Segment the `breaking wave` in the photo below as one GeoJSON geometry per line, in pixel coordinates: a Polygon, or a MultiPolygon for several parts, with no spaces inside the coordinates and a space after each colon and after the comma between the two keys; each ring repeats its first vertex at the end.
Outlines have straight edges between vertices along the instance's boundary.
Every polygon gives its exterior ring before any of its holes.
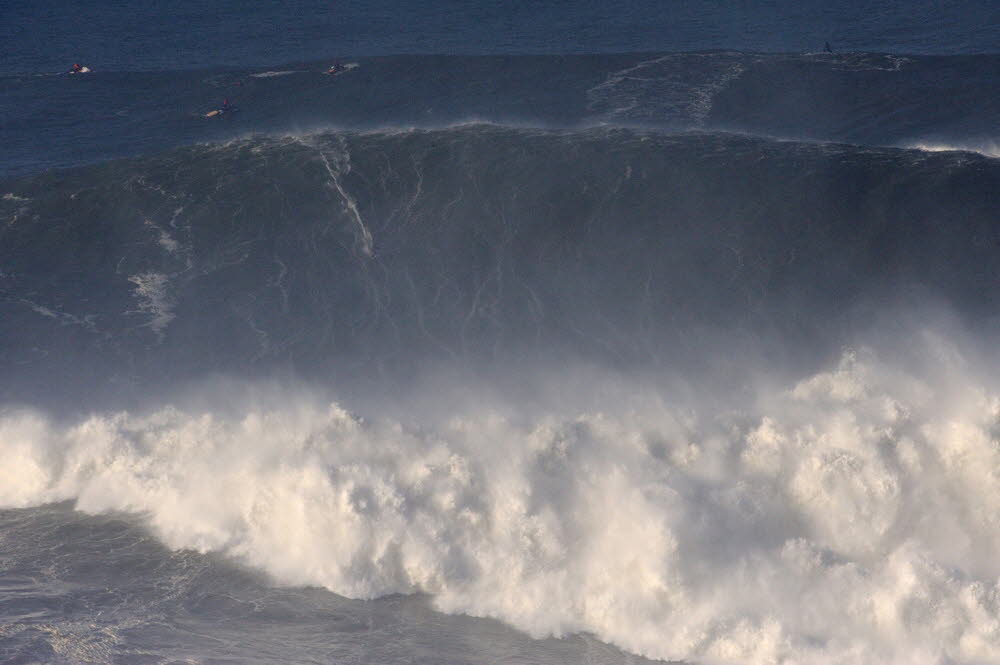
{"type": "Polygon", "coordinates": [[[978,153],[985,156],[995,158],[1000,158],[1000,142],[993,140],[982,140],[980,141],[950,142],[915,142],[909,143],[906,147],[932,152],[961,151],[978,153]]]}
{"type": "Polygon", "coordinates": [[[1000,545],[1000,394],[945,340],[926,333],[922,349],[931,360],[908,372],[883,362],[870,349],[847,350],[837,365],[782,389],[760,389],[726,408],[611,376],[591,376],[586,388],[563,377],[562,398],[530,406],[484,394],[459,410],[450,399],[427,399],[406,421],[380,414],[365,418],[305,393],[247,400],[236,408],[161,407],[147,412],[103,412],[68,424],[36,410],[6,410],[0,418],[0,506],[29,506],[72,498],[83,512],[122,510],[144,513],[153,532],[171,547],[222,552],[270,572],[281,583],[319,585],[353,598],[425,591],[443,611],[499,618],[538,637],[584,631],[644,656],[702,662],[900,663],[988,662],[1000,659],[1000,568],[994,555],[1000,545]]]}
{"type": "MultiPolygon", "coordinates": [[[[1000,232],[993,198],[1000,185],[1000,163],[984,154],[933,152],[899,135],[925,136],[927,94],[910,87],[910,122],[890,135],[867,123],[870,100],[858,98],[817,131],[821,138],[863,136],[917,149],[779,140],[742,134],[786,121],[746,112],[746,98],[801,69],[853,90],[857,80],[927,79],[920,68],[965,68],[982,63],[868,55],[791,57],[719,53],[608,57],[601,70],[567,82],[589,117],[623,125],[656,116],[671,128],[608,126],[545,129],[499,124],[253,136],[2,182],[0,197],[0,507],[27,507],[70,499],[83,512],[137,512],[169,547],[221,553],[268,572],[279,584],[318,585],[355,599],[425,592],[442,611],[498,618],[535,636],[589,633],[637,654],[707,663],[971,663],[1000,661],[1000,523],[1000,388],[992,355],[1000,295],[1000,232]]],[[[298,76],[267,76],[253,81],[298,85],[298,76]]],[[[781,94],[773,106],[798,119],[781,94]]],[[[470,59],[492,75],[497,63],[470,59]]],[[[367,63],[394,72],[396,60],[367,63]]]]}

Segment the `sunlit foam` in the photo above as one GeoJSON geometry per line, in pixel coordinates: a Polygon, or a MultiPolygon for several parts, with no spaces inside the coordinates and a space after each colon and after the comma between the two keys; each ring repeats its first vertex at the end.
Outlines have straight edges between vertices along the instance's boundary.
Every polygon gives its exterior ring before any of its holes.
{"type": "Polygon", "coordinates": [[[981,154],[988,157],[996,158],[1000,158],[1000,143],[994,140],[983,140],[981,141],[950,141],[946,142],[938,141],[917,141],[906,144],[904,147],[922,150],[930,152],[959,151],[973,152],[981,154]]]}
{"type": "Polygon", "coordinates": [[[558,407],[522,409],[493,395],[459,409],[424,398],[415,422],[384,413],[366,420],[329,401],[302,395],[230,409],[161,407],[144,413],[102,413],[65,426],[39,412],[8,410],[0,419],[0,505],[24,507],[73,498],[81,511],[127,510],[145,514],[154,533],[171,547],[221,552],[268,571],[279,583],[318,585],[354,598],[426,591],[442,611],[500,618],[536,637],[585,631],[644,656],[712,663],[919,663],[1000,661],[1000,561],[1000,448],[997,444],[1000,396],[942,343],[921,369],[892,367],[868,351],[847,351],[836,366],[776,390],[762,390],[728,411],[682,403],[644,387],[574,411],[566,396],[558,407]]]}

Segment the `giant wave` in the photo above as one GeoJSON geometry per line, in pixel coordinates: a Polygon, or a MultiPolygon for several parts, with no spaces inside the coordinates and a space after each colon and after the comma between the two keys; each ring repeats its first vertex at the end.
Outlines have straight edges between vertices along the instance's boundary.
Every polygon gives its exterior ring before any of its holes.
{"type": "Polygon", "coordinates": [[[312,378],[362,380],[379,374],[400,381],[430,362],[490,368],[516,361],[552,365],[572,359],[636,366],[702,366],[719,344],[739,338],[743,353],[771,357],[778,365],[806,362],[806,371],[836,355],[847,338],[887,317],[935,302],[945,303],[975,326],[987,321],[996,304],[998,231],[987,193],[1000,186],[1000,164],[974,155],[794,143],[708,133],[671,134],[621,129],[558,131],[471,125],[442,130],[327,134],[253,139],[181,149],[153,158],[122,161],[11,181],[0,204],[4,217],[0,302],[6,399],[36,391],[51,396],[53,379],[79,396],[175,382],[214,371],[250,376],[282,370],[312,378]]]}
{"type": "Polygon", "coordinates": [[[648,657],[706,662],[898,663],[979,662],[997,660],[997,461],[998,390],[992,372],[1000,236],[991,196],[1000,184],[1000,162],[980,154],[773,140],[736,133],[609,127],[554,129],[463,123],[448,128],[326,132],[248,137],[5,181],[0,192],[0,397],[1,505],[26,507],[71,499],[81,511],[135,511],[169,547],[220,552],[266,571],[280,583],[318,585],[354,598],[422,592],[443,611],[499,618],[535,636],[584,632],[648,657]]]}

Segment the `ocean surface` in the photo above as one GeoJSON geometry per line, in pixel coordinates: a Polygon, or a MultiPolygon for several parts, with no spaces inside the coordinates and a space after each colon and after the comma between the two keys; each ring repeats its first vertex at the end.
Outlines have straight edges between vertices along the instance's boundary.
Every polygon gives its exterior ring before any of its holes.
{"type": "Polygon", "coordinates": [[[0,663],[612,664],[967,665],[1000,662],[1000,84],[1000,5],[994,2],[538,3],[409,2],[169,3],[171,8],[90,0],[73,6],[44,0],[0,6],[0,663]],[[93,72],[65,74],[74,61],[93,72]]]}

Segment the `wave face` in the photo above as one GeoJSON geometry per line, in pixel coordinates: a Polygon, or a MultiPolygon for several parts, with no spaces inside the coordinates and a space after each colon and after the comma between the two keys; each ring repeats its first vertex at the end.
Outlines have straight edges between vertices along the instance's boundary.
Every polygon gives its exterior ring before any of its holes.
{"type": "Polygon", "coordinates": [[[171,383],[216,371],[250,378],[283,367],[307,376],[356,378],[378,374],[401,380],[429,362],[488,369],[516,361],[552,366],[571,358],[595,359],[625,367],[682,365],[737,337],[746,351],[820,363],[836,354],[846,338],[898,308],[938,299],[973,322],[990,320],[998,293],[996,216],[985,194],[1000,185],[1000,165],[973,155],[783,143],[728,135],[673,135],[631,130],[539,131],[476,125],[442,130],[251,139],[11,182],[4,197],[2,334],[8,400],[33,389],[50,395],[52,380],[90,394],[171,383]]]}

